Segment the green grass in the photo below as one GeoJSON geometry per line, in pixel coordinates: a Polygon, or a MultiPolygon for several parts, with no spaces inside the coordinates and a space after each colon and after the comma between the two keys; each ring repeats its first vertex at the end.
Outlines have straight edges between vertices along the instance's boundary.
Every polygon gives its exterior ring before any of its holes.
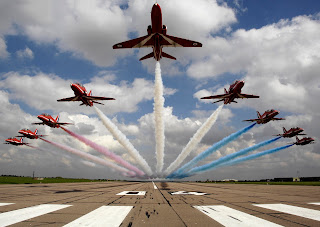
{"type": "MultiPolygon", "coordinates": [[[[318,181],[314,181],[312,182],[215,182],[217,183],[234,184],[253,184],[270,185],[294,185],[315,186],[320,186],[320,182],[318,181]]],[[[214,182],[205,182],[208,183],[216,183],[214,182]]]]}
{"type": "Polygon", "coordinates": [[[97,182],[106,181],[104,180],[99,180],[81,179],[63,178],[59,177],[53,178],[45,178],[42,180],[36,180],[31,177],[24,177],[6,176],[0,176],[0,184],[29,184],[48,183],[66,183],[85,182],[97,182]]]}

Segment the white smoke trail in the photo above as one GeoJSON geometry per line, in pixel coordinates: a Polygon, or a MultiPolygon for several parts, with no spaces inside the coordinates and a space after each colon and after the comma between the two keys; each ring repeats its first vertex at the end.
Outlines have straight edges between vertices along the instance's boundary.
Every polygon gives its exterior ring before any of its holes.
{"type": "MultiPolygon", "coordinates": [[[[71,153],[79,156],[90,161],[92,161],[98,164],[106,166],[111,168],[113,171],[116,170],[122,173],[122,175],[127,176],[136,176],[135,172],[129,170],[125,168],[119,166],[112,162],[108,160],[104,159],[91,155],[91,154],[80,151],[65,145],[64,145],[54,142],[41,138],[39,138],[46,142],[51,144],[61,149],[71,153]]],[[[34,147],[33,148],[41,150],[43,150],[44,149],[34,147]]]]}
{"type": "Polygon", "coordinates": [[[110,119],[101,112],[101,110],[94,106],[93,106],[96,112],[105,126],[118,141],[130,154],[150,177],[152,175],[152,171],[150,167],[145,160],[133,146],[129,140],[126,137],[117,127],[110,119]]]}
{"type": "Polygon", "coordinates": [[[154,101],[154,110],[155,128],[156,150],[156,155],[157,163],[156,170],[158,174],[162,172],[163,167],[164,153],[165,140],[164,129],[164,121],[163,116],[164,100],[165,100],[163,96],[163,84],[161,75],[160,62],[158,61],[156,62],[155,73],[155,80],[154,101]]]}
{"type": "Polygon", "coordinates": [[[167,175],[169,174],[177,168],[179,167],[179,166],[190,153],[207,133],[216,121],[220,112],[224,105],[222,104],[221,106],[216,109],[216,110],[197,131],[194,135],[190,140],[186,146],[179,155],[174,162],[171,163],[164,173],[167,175]]]}

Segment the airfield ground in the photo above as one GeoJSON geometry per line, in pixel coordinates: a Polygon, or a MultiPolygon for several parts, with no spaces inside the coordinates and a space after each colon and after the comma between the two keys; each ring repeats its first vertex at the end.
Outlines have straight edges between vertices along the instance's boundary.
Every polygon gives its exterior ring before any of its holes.
{"type": "Polygon", "coordinates": [[[15,226],[76,226],[87,223],[96,224],[107,220],[109,224],[104,226],[182,226],[230,226],[234,224],[238,226],[250,223],[254,226],[264,225],[269,226],[320,226],[320,191],[318,186],[267,185],[183,183],[175,182],[118,182],[41,184],[0,185],[0,226],[10,225],[15,226]]]}

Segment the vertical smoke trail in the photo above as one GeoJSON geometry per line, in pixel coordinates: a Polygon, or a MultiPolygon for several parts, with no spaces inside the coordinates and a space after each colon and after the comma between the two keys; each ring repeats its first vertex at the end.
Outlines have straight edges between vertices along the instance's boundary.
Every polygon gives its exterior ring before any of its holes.
{"type": "Polygon", "coordinates": [[[154,111],[155,127],[156,149],[156,157],[157,161],[156,172],[160,174],[163,168],[163,167],[165,139],[164,130],[163,108],[164,108],[163,86],[162,78],[161,75],[160,62],[158,61],[156,62],[155,73],[155,80],[154,101],[154,111]]]}
{"type": "Polygon", "coordinates": [[[166,168],[165,174],[167,175],[169,174],[177,168],[185,159],[196,146],[206,134],[217,120],[218,116],[224,105],[221,105],[220,107],[215,110],[202,126],[201,126],[190,140],[186,146],[179,155],[174,162],[173,161],[167,169],[166,168]]]}
{"type": "Polygon", "coordinates": [[[240,158],[233,160],[223,164],[223,166],[228,166],[238,164],[238,163],[250,160],[266,155],[280,151],[290,147],[294,145],[295,144],[291,144],[280,147],[271,149],[261,152],[240,158]]]}
{"type": "Polygon", "coordinates": [[[143,176],[145,175],[145,173],[129,163],[123,159],[119,156],[111,152],[106,148],[91,141],[80,135],[74,133],[70,131],[65,128],[61,126],[59,127],[72,136],[77,139],[96,150],[97,151],[103,154],[109,158],[113,160],[124,167],[133,171],[137,173],[138,175],[143,176]]]}
{"type": "MultiPolygon", "coordinates": [[[[123,176],[132,176],[132,177],[136,175],[133,171],[129,171],[129,170],[119,166],[110,161],[97,157],[92,155],[75,149],[65,145],[59,144],[51,141],[45,140],[47,139],[39,138],[42,140],[59,148],[68,152],[79,156],[90,161],[92,161],[98,164],[110,167],[112,170],[116,170],[121,172],[123,176]]],[[[41,150],[43,150],[44,149],[34,147],[33,148],[41,150]]]]}
{"type": "Polygon", "coordinates": [[[150,167],[145,160],[133,146],[129,140],[126,137],[109,118],[102,113],[101,110],[94,106],[93,106],[96,112],[105,126],[118,141],[130,154],[138,163],[149,176],[152,175],[152,171],[150,167]]]}
{"type": "Polygon", "coordinates": [[[179,169],[173,173],[168,176],[168,178],[173,178],[174,176],[182,174],[184,171],[188,169],[193,167],[195,165],[200,161],[204,159],[210,155],[217,150],[236,139],[243,134],[248,131],[257,124],[255,123],[252,124],[228,136],[216,143],[212,146],[194,158],[179,169]]]}
{"type": "Polygon", "coordinates": [[[270,144],[280,139],[282,137],[278,137],[265,141],[262,142],[252,146],[241,150],[237,152],[227,155],[226,156],[207,164],[191,169],[188,173],[193,174],[195,174],[210,170],[214,169],[218,167],[222,164],[231,160],[239,156],[244,155],[250,152],[258,149],[262,147],[270,144]]]}

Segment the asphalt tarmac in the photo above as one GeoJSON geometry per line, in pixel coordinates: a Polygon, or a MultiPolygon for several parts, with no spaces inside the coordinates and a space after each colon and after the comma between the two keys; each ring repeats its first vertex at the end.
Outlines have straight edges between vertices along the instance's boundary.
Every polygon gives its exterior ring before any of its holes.
{"type": "Polygon", "coordinates": [[[0,185],[0,226],[101,226],[163,226],[167,227],[174,226],[314,226],[320,226],[320,187],[314,186],[259,185],[189,183],[167,182],[104,182],[100,183],[71,183],[49,184],[0,185]]]}

